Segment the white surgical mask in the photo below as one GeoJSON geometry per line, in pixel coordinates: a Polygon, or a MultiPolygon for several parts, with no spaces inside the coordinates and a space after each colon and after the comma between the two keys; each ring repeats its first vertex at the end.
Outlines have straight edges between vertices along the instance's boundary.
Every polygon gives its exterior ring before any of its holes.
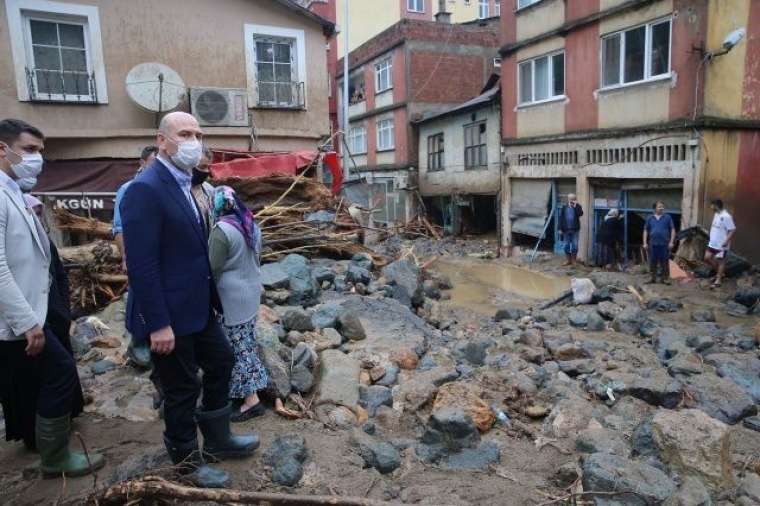
{"type": "Polygon", "coordinates": [[[30,191],[36,186],[37,182],[37,177],[25,177],[17,180],[16,182],[22,191],[30,191]]]}
{"type": "Polygon", "coordinates": [[[14,153],[21,158],[21,162],[11,165],[12,170],[19,180],[30,178],[34,178],[36,182],[37,176],[41,173],[43,165],[43,158],[40,153],[36,153],[19,155],[14,153]]]}
{"type": "Polygon", "coordinates": [[[188,140],[177,143],[178,148],[177,153],[171,156],[172,160],[178,168],[189,171],[198,165],[202,157],[202,145],[200,141],[196,140],[188,140]]]}

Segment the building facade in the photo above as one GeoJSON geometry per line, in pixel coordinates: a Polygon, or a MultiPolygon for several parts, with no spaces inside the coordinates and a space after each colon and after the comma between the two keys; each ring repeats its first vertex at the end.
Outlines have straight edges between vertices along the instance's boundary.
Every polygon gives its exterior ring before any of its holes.
{"type": "Polygon", "coordinates": [[[96,0],[55,1],[41,0],[4,0],[0,15],[0,63],[5,70],[0,77],[0,108],[4,117],[18,117],[40,127],[47,135],[46,156],[49,160],[135,159],[144,145],[154,143],[157,114],[140,108],[129,98],[125,81],[132,67],[147,62],[163,63],[175,71],[187,88],[173,90],[185,97],[177,109],[195,113],[190,97],[195,88],[226,88],[239,90],[244,102],[229,104],[250,121],[238,126],[204,126],[208,144],[214,148],[273,150],[313,149],[330,134],[327,38],[333,34],[335,25],[290,0],[226,0],[213,2],[201,0],[131,0],[127,2],[96,0]]]}
{"type": "Polygon", "coordinates": [[[712,218],[708,201],[720,196],[735,217],[739,230],[733,249],[757,262],[760,235],[753,233],[760,200],[757,172],[760,152],[760,2],[748,0],[580,0],[504,0],[502,22],[502,141],[505,165],[501,192],[503,246],[508,247],[527,239],[532,243],[546,230],[546,243],[561,247],[556,232],[558,206],[568,193],[574,193],[587,211],[582,221],[580,256],[588,260],[593,256],[595,227],[610,208],[620,208],[625,213],[626,253],[629,259],[641,259],[641,227],[655,200],[662,200],[681,228],[699,224],[708,228],[712,218]]]}
{"type": "MultiPolygon", "coordinates": [[[[426,21],[434,21],[438,12],[445,12],[449,14],[453,23],[462,23],[495,17],[499,17],[501,10],[501,0],[337,0],[337,26],[346,27],[345,12],[345,2],[349,1],[349,51],[353,51],[364,43],[399,21],[403,19],[426,21]]],[[[339,57],[343,57],[345,40],[343,35],[339,35],[338,40],[339,57]]]]}
{"type": "MultiPolygon", "coordinates": [[[[487,23],[453,24],[405,19],[399,22],[349,54],[349,97],[347,142],[351,158],[349,179],[364,178],[374,190],[371,206],[381,210],[376,219],[389,223],[403,223],[414,214],[414,196],[418,151],[418,143],[411,122],[426,115],[444,111],[478,95],[493,71],[499,36],[497,19],[487,23]]],[[[342,61],[338,66],[339,105],[342,103],[342,61]]]]}
{"type": "Polygon", "coordinates": [[[498,76],[494,76],[480,95],[460,105],[440,113],[428,115],[415,123],[418,133],[418,186],[427,212],[435,222],[443,225],[445,233],[452,234],[498,232],[498,196],[500,189],[501,160],[500,151],[501,130],[500,99],[498,76]]]}

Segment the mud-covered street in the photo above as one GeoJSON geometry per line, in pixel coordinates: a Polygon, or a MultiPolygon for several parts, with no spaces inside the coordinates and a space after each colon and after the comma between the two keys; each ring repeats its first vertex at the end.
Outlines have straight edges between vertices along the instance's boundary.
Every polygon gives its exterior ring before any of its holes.
{"type": "MultiPolygon", "coordinates": [[[[294,255],[264,267],[266,291],[257,329],[262,356],[271,373],[266,416],[236,426],[236,430],[256,430],[263,441],[254,458],[220,465],[233,476],[233,487],[240,490],[357,497],[404,504],[467,505],[508,504],[560,504],[572,498],[595,499],[597,504],[756,504],[760,499],[760,424],[755,416],[760,392],[757,315],[742,315],[760,295],[756,274],[747,273],[714,291],[698,280],[672,286],[643,284],[644,274],[597,272],[583,266],[570,270],[546,255],[528,267],[521,258],[493,259],[487,242],[446,241],[449,254],[430,240],[392,244],[400,258],[384,267],[373,266],[370,257],[360,254],[350,261],[310,260],[294,255]],[[571,288],[570,278],[590,279],[595,287],[591,304],[576,304],[572,296],[541,310],[571,288]],[[275,399],[284,399],[283,409],[275,410],[275,399]]],[[[0,453],[3,504],[78,504],[94,491],[124,480],[170,473],[161,438],[162,423],[153,405],[153,387],[145,373],[126,361],[122,303],[115,303],[93,318],[79,320],[74,339],[80,374],[90,404],[75,425],[87,447],[104,452],[109,465],[94,478],[43,481],[34,470],[35,457],[20,444],[4,445],[0,453]]]]}

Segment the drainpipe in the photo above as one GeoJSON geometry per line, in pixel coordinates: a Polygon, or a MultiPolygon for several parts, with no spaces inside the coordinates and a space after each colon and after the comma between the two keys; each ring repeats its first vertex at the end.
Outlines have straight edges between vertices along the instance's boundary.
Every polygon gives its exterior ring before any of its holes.
{"type": "Polygon", "coordinates": [[[347,137],[349,126],[349,120],[348,116],[349,112],[349,26],[349,15],[350,11],[349,6],[350,0],[344,0],[345,4],[344,15],[344,26],[342,27],[344,32],[344,70],[343,74],[344,78],[343,83],[343,123],[342,127],[343,133],[342,137],[343,141],[342,151],[343,153],[343,159],[344,181],[348,181],[350,172],[349,170],[350,156],[348,146],[347,137]]]}

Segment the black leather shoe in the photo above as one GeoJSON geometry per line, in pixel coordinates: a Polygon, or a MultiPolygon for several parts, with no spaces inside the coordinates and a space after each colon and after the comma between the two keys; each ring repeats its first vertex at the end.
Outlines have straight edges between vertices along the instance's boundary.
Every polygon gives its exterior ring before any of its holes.
{"type": "Polygon", "coordinates": [[[171,459],[184,479],[199,488],[224,488],[228,486],[230,482],[230,477],[226,472],[207,465],[206,464],[199,449],[197,441],[192,441],[188,443],[180,444],[170,441],[165,435],[164,440],[166,447],[171,459]]]}
{"type": "Polygon", "coordinates": [[[150,369],[152,364],[150,347],[147,342],[137,342],[132,336],[127,351],[127,356],[138,368],[145,369],[150,369]]]}
{"type": "Polygon", "coordinates": [[[259,436],[255,434],[251,435],[237,435],[230,432],[230,425],[231,407],[228,403],[225,407],[212,411],[196,411],[196,420],[204,439],[203,454],[213,460],[219,460],[248,457],[260,446],[259,436]]]}

